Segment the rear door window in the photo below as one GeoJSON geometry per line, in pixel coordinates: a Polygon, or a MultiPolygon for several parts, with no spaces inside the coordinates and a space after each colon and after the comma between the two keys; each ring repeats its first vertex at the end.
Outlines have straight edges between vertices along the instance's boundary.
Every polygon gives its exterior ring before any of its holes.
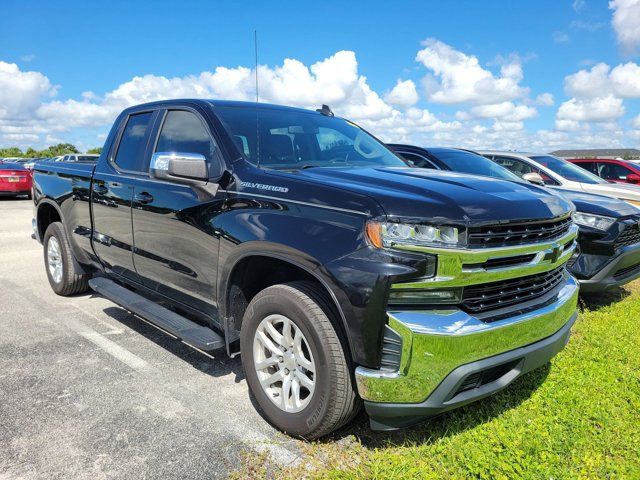
{"type": "Polygon", "coordinates": [[[144,171],[145,158],[144,157],[148,138],[147,133],[150,128],[153,112],[146,112],[129,116],[118,147],[114,162],[120,169],[135,172],[140,172],[144,171]]]}

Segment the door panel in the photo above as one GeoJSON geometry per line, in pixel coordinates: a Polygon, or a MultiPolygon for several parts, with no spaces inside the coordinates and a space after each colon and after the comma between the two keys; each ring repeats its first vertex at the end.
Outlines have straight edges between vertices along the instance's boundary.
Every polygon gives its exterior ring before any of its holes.
{"type": "MultiPolygon", "coordinates": [[[[216,284],[219,242],[216,223],[223,210],[226,194],[212,189],[207,192],[198,187],[189,186],[176,181],[168,181],[150,178],[137,183],[134,189],[133,212],[133,226],[135,242],[134,259],[136,270],[143,284],[176,302],[199,310],[215,320],[217,315],[216,284]]],[[[200,154],[206,158],[209,177],[213,179],[220,175],[222,164],[216,144],[206,123],[196,111],[185,107],[163,112],[158,122],[156,146],[151,149],[159,152],[200,154]]]]}
{"type": "Polygon", "coordinates": [[[135,243],[134,256],[135,267],[144,285],[173,300],[196,309],[217,319],[217,303],[215,294],[219,240],[215,225],[217,217],[222,211],[225,197],[220,192],[213,198],[201,199],[202,195],[191,187],[165,182],[146,180],[135,185],[134,193],[136,197],[142,197],[149,201],[145,204],[139,200],[133,200],[133,219],[135,243]]]}
{"type": "Polygon", "coordinates": [[[92,195],[92,202],[94,221],[94,230],[93,239],[96,253],[108,272],[112,272],[134,281],[139,281],[133,265],[133,235],[131,223],[131,204],[133,193],[133,180],[121,176],[101,172],[94,175],[94,185],[92,195]]]}

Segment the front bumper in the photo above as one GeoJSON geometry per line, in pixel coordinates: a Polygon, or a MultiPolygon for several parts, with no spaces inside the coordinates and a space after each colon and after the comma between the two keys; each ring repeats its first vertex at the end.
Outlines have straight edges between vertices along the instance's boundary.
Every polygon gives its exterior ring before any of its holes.
{"type": "Polygon", "coordinates": [[[388,311],[389,326],[402,337],[402,345],[399,370],[392,372],[358,367],[355,372],[359,394],[363,398],[373,429],[386,429],[406,426],[422,419],[485,397],[503,388],[520,375],[543,364],[555,355],[566,343],[571,325],[575,319],[578,293],[578,284],[568,273],[563,283],[543,307],[499,321],[484,322],[456,308],[424,311],[388,311]],[[461,390],[461,385],[468,383],[472,375],[491,371],[488,376],[498,376],[483,384],[480,380],[476,387],[461,390]]]}
{"type": "MultiPolygon", "coordinates": [[[[640,243],[620,248],[618,253],[595,274],[589,278],[580,278],[579,280],[582,293],[599,292],[625,284],[640,277],[640,243]]],[[[570,271],[575,272],[577,276],[580,276],[581,270],[586,268],[591,259],[596,263],[600,261],[600,255],[587,255],[583,253],[569,269],[570,271]]]]}

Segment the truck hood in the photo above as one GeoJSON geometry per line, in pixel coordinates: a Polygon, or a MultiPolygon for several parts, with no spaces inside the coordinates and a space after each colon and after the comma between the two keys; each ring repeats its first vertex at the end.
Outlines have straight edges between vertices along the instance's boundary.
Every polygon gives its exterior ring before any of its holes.
{"type": "Polygon", "coordinates": [[[317,168],[302,170],[294,174],[314,182],[319,182],[366,195],[375,199],[382,207],[388,218],[429,219],[437,223],[452,222],[472,223],[497,222],[553,218],[571,212],[572,205],[563,198],[537,186],[522,183],[445,171],[439,171],[405,167],[383,167],[379,168],[317,168]]]}
{"type": "Polygon", "coordinates": [[[613,218],[620,218],[632,215],[640,214],[640,210],[632,205],[617,198],[601,195],[570,190],[551,188],[554,191],[566,198],[574,204],[578,212],[605,216],[613,218]]]}

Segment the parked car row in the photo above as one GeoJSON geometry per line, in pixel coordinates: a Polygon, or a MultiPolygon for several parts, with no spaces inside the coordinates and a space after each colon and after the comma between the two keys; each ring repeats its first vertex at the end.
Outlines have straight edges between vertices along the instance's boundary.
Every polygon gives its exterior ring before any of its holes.
{"type": "MultiPolygon", "coordinates": [[[[426,148],[401,144],[389,144],[390,148],[414,166],[494,177],[514,181],[526,181],[546,187],[570,200],[577,207],[573,219],[579,228],[578,247],[566,267],[580,282],[582,292],[596,292],[627,283],[640,276],[640,210],[635,207],[627,188],[616,189],[617,185],[607,192],[615,192],[616,196],[588,193],[599,180],[564,160],[546,155],[534,155],[509,152],[476,152],[452,148],[426,148]]],[[[640,199],[640,187],[631,187],[638,189],[637,195],[640,199]]]]}
{"type": "Polygon", "coordinates": [[[599,290],[637,277],[640,264],[638,253],[640,210],[630,203],[639,200],[631,186],[608,184],[576,166],[548,156],[426,148],[392,144],[398,154],[353,123],[335,116],[327,105],[315,111],[256,103],[202,100],[171,100],[130,107],[117,117],[97,163],[37,163],[34,168],[34,237],[43,244],[45,271],[52,290],[60,295],[72,295],[91,289],[201,351],[223,349],[231,356],[240,354],[248,386],[261,414],[273,425],[290,434],[308,439],[320,438],[350,422],[363,404],[373,429],[386,430],[399,428],[494,394],[525,373],[544,364],[565,346],[575,319],[579,288],[599,290]]]}
{"type": "Polygon", "coordinates": [[[0,158],[0,195],[5,197],[22,196],[27,195],[31,199],[32,175],[32,171],[35,165],[45,161],[60,162],[74,162],[95,163],[100,155],[90,154],[70,154],[68,155],[60,156],[49,158],[44,157],[40,158],[34,158],[12,157],[0,158]]]}

